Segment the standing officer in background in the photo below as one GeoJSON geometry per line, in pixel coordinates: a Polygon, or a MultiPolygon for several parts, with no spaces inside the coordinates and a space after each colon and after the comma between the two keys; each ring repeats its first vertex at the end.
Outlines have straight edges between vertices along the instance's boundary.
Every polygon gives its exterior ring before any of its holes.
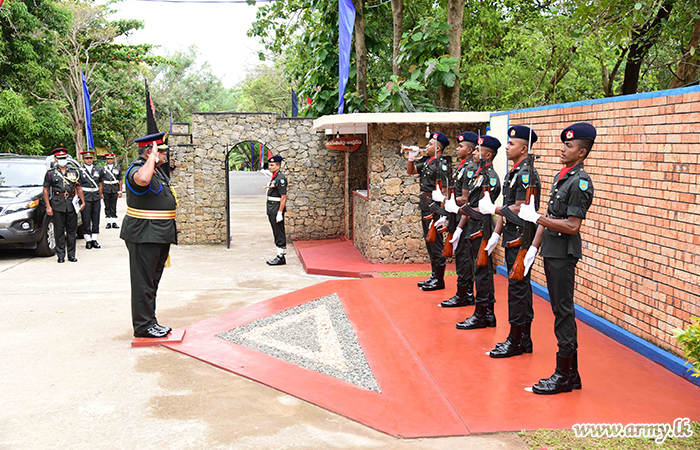
{"type": "Polygon", "coordinates": [[[560,138],[563,144],[560,159],[564,166],[554,179],[550,194],[550,199],[546,217],[536,213],[534,206],[524,205],[520,208],[519,218],[539,225],[532,246],[528,251],[525,261],[526,271],[530,268],[535,258],[540,242],[551,306],[555,317],[554,329],[559,349],[556,356],[556,369],[553,375],[547,379],[543,379],[533,386],[533,392],[540,394],[556,394],[560,392],[569,392],[573,389],[581,389],[582,385],[578,369],[577,346],[577,329],[575,320],[574,297],[576,264],[582,256],[582,244],[580,234],[580,227],[593,200],[594,192],[590,176],[584,171],[584,162],[591,150],[597,134],[595,127],[588,123],[574,123],[562,131],[560,138]]]}
{"type": "Polygon", "coordinates": [[[287,192],[288,183],[286,177],[280,170],[283,158],[279,155],[275,155],[268,159],[268,165],[269,169],[272,173],[272,177],[268,186],[267,199],[267,213],[272,229],[276,247],[277,247],[277,256],[273,259],[265,262],[270,266],[286,265],[286,238],[284,222],[284,213],[286,212],[287,192]]]}
{"type": "Polygon", "coordinates": [[[116,221],[117,217],[117,199],[122,197],[122,184],[119,167],[115,165],[115,156],[113,152],[105,154],[106,164],[101,170],[99,179],[101,191],[104,199],[106,219],[106,228],[119,228],[116,221]]]}
{"type": "MultiPolygon", "coordinates": [[[[473,286],[474,282],[474,256],[465,242],[468,238],[468,234],[462,234],[463,229],[458,227],[455,231],[457,239],[453,236],[453,240],[456,245],[454,249],[454,260],[458,277],[457,282],[457,293],[450,299],[441,302],[440,307],[462,307],[474,304],[473,286]]],[[[477,165],[474,161],[474,151],[478,137],[477,133],[469,132],[463,132],[457,138],[458,143],[457,154],[460,161],[454,177],[456,193],[457,193],[456,204],[460,206],[468,202],[469,191],[469,184],[477,169],[477,165]]]]}
{"type": "Polygon", "coordinates": [[[77,215],[73,200],[76,194],[81,202],[80,211],[85,207],[85,202],[79,181],[81,177],[77,168],[67,168],[67,150],[63,148],[58,148],[51,151],[57,165],[46,173],[43,185],[43,194],[47,215],[52,217],[56,241],[56,251],[58,264],[65,262],[66,250],[67,245],[68,261],[77,262],[76,251],[77,215]]]}
{"type": "Polygon", "coordinates": [[[171,244],[177,244],[176,215],[177,201],[169,179],[160,167],[167,162],[167,145],[163,145],[163,133],[157,133],[134,140],[139,146],[139,156],[126,171],[125,178],[127,186],[127,209],[120,236],[126,243],[129,253],[132,319],[135,337],[158,338],[167,336],[171,329],[158,324],[155,313],[157,289],[168,257],[171,244]]]}
{"type": "MultiPolygon", "coordinates": [[[[497,214],[498,218],[495,230],[488,242],[487,249],[489,253],[494,249],[503,233],[503,244],[507,268],[509,273],[517,257],[519,247],[507,248],[507,243],[517,239],[520,234],[520,228],[508,216],[520,221],[517,215],[522,204],[528,200],[526,193],[528,186],[540,186],[539,175],[534,171],[534,180],[529,180],[528,143],[532,146],[537,140],[537,134],[527,126],[515,125],[508,130],[508,143],[506,147],[506,157],[514,164],[504,179],[503,190],[503,207],[497,210],[490,198],[484,197],[479,203],[479,211],[484,214],[497,214]]],[[[529,272],[519,281],[508,278],[508,297],[510,332],[505,342],[499,344],[488,354],[494,358],[505,358],[532,352],[531,326],[534,316],[530,276],[529,272]]],[[[538,210],[539,198],[535,198],[534,208],[538,210]]]]}
{"type": "Polygon", "coordinates": [[[102,193],[99,185],[100,179],[100,171],[93,165],[95,152],[93,150],[81,151],[84,163],[80,170],[81,173],[80,180],[81,187],[84,194],[85,202],[82,212],[83,232],[86,243],[86,249],[97,248],[102,248],[96,239],[99,232],[99,224],[102,193]]]}
{"type": "MultiPolygon", "coordinates": [[[[417,284],[424,291],[444,289],[444,276],[446,260],[442,255],[443,247],[443,237],[439,232],[434,242],[429,242],[427,238],[432,222],[426,221],[425,217],[431,214],[430,206],[433,201],[432,194],[436,187],[436,181],[442,176],[439,161],[443,151],[449,144],[449,139],[441,132],[434,132],[426,148],[426,155],[420,162],[414,162],[418,152],[411,149],[408,153],[407,174],[420,174],[420,198],[419,205],[421,212],[421,221],[426,245],[430,258],[432,270],[432,275],[426,280],[417,284]]],[[[439,219],[435,216],[433,221],[439,219]]]]}

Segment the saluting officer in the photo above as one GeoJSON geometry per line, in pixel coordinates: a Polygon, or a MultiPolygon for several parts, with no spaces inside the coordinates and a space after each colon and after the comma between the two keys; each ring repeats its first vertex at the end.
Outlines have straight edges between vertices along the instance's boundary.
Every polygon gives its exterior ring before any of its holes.
{"type": "Polygon", "coordinates": [[[269,265],[274,266],[286,264],[286,238],[284,222],[284,213],[286,212],[287,192],[288,182],[285,175],[280,171],[283,158],[279,155],[275,155],[268,159],[268,166],[273,175],[267,188],[267,214],[272,228],[275,244],[277,248],[277,256],[273,259],[265,262],[269,265]]]}
{"type": "MultiPolygon", "coordinates": [[[[453,236],[454,258],[457,276],[457,293],[450,299],[441,302],[440,307],[462,307],[474,304],[473,286],[474,282],[474,257],[469,246],[464,243],[468,235],[462,233],[463,229],[458,227],[453,236]]],[[[457,154],[460,161],[454,176],[456,192],[458,196],[455,200],[458,207],[468,202],[469,191],[469,184],[477,169],[477,165],[474,161],[474,151],[478,137],[477,133],[465,132],[457,136],[458,145],[457,154]]]]}
{"type": "MultiPolygon", "coordinates": [[[[507,248],[507,243],[518,238],[521,228],[505,217],[504,210],[509,209],[505,213],[517,215],[522,204],[528,200],[526,194],[528,186],[541,186],[538,174],[534,171],[534,179],[530,180],[530,169],[528,161],[529,143],[534,144],[537,140],[537,134],[526,126],[516,125],[508,129],[508,142],[506,146],[506,156],[512,162],[513,166],[504,179],[503,192],[503,208],[497,210],[490,198],[484,197],[479,203],[480,212],[490,214],[495,212],[498,216],[496,227],[486,247],[489,253],[494,249],[503,233],[503,244],[507,268],[509,273],[519,253],[519,247],[507,248]]],[[[534,316],[530,273],[518,281],[509,278],[508,289],[509,322],[511,326],[509,335],[505,342],[499,344],[488,354],[494,358],[504,358],[532,352],[531,326],[534,316]]],[[[538,209],[539,195],[534,200],[534,208],[538,209]]]]}
{"type": "MultiPolygon", "coordinates": [[[[500,141],[494,137],[486,135],[479,137],[477,150],[475,154],[475,159],[480,158],[480,166],[475,173],[468,186],[468,205],[473,209],[477,207],[482,195],[484,183],[487,183],[490,189],[490,199],[492,203],[501,194],[501,185],[499,176],[493,167],[493,161],[501,145],[500,141]]],[[[486,266],[475,266],[476,296],[475,302],[476,306],[474,314],[462,322],[457,323],[456,328],[461,329],[476,329],[496,326],[496,317],[494,313],[494,304],[495,300],[493,274],[493,264],[491,255],[489,253],[486,266]]],[[[475,260],[481,247],[481,241],[489,236],[483,236],[483,222],[472,218],[463,217],[461,225],[467,220],[464,246],[469,248],[468,252],[475,260]]],[[[494,220],[490,216],[488,220],[494,220]]]]}
{"type": "Polygon", "coordinates": [[[93,165],[95,152],[92,149],[81,152],[84,163],[80,168],[80,182],[82,190],[84,194],[84,207],[82,210],[82,217],[84,236],[86,243],[86,249],[97,248],[102,248],[96,239],[99,232],[99,225],[102,193],[99,185],[100,179],[100,171],[93,165]]]}
{"type": "Polygon", "coordinates": [[[139,156],[126,171],[125,176],[127,188],[127,210],[123,222],[120,236],[126,243],[129,253],[132,320],[135,337],[158,338],[167,336],[171,329],[158,324],[155,313],[157,291],[168,256],[171,244],[177,244],[176,214],[177,200],[169,179],[160,167],[167,162],[167,145],[163,144],[163,132],[136,139],[139,156]]]}
{"type": "Polygon", "coordinates": [[[575,319],[574,298],[576,264],[582,256],[582,244],[580,234],[580,227],[593,200],[594,191],[591,179],[584,169],[584,161],[590,153],[597,134],[594,125],[584,122],[571,125],[562,131],[560,138],[563,144],[560,159],[564,166],[554,178],[546,216],[539,215],[531,205],[523,205],[520,209],[519,215],[522,219],[539,225],[532,246],[528,251],[525,260],[526,271],[533,264],[540,243],[551,306],[555,317],[554,329],[558,344],[558,351],[556,355],[556,368],[554,374],[533,386],[533,392],[540,394],[555,394],[561,392],[569,392],[573,389],[581,389],[582,385],[578,370],[577,343],[577,329],[575,319]]]}
{"type": "Polygon", "coordinates": [[[57,165],[46,172],[43,187],[43,194],[47,215],[52,217],[56,242],[56,252],[58,264],[65,262],[66,250],[66,242],[67,247],[68,261],[77,262],[76,251],[77,215],[73,200],[76,194],[81,202],[81,212],[85,205],[83,194],[79,181],[80,175],[77,168],[67,168],[67,150],[63,148],[58,148],[51,151],[57,165]]]}
{"type": "MultiPolygon", "coordinates": [[[[430,207],[433,201],[432,194],[436,189],[436,181],[444,175],[440,166],[439,161],[443,151],[449,144],[449,140],[446,135],[441,132],[434,132],[426,148],[426,156],[417,163],[415,159],[418,153],[417,149],[408,151],[407,174],[420,174],[420,197],[419,206],[421,213],[421,220],[424,237],[431,262],[432,275],[426,280],[417,284],[424,291],[444,289],[444,275],[446,263],[446,258],[442,256],[443,246],[443,236],[439,232],[434,242],[427,242],[428,233],[432,223],[424,219],[431,214],[430,207]]],[[[438,220],[437,216],[433,220],[438,220]]]]}
{"type": "Polygon", "coordinates": [[[99,179],[101,191],[104,199],[106,220],[106,228],[120,228],[117,224],[117,199],[122,197],[122,181],[119,168],[115,163],[115,156],[113,152],[105,154],[106,164],[101,170],[99,179]]]}

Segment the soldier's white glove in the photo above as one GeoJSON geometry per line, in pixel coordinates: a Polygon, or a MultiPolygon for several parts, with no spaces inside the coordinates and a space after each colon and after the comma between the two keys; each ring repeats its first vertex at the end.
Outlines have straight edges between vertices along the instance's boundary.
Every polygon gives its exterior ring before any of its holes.
{"type": "Polygon", "coordinates": [[[452,244],[453,248],[453,253],[457,249],[459,242],[459,240],[463,231],[463,229],[459,227],[458,226],[453,234],[453,238],[449,241],[452,244]]]}
{"type": "Polygon", "coordinates": [[[455,213],[455,214],[459,212],[459,208],[456,202],[454,195],[452,195],[450,199],[445,202],[445,210],[446,210],[451,213],[455,213]]]}
{"type": "Polygon", "coordinates": [[[435,222],[435,227],[438,228],[442,228],[447,222],[447,217],[443,216],[441,216],[439,220],[435,222]]]}
{"type": "Polygon", "coordinates": [[[525,264],[524,276],[527,276],[528,273],[535,260],[536,256],[538,252],[538,248],[534,247],[535,246],[530,246],[524,258],[524,266],[525,264]]]}
{"type": "Polygon", "coordinates": [[[497,245],[500,239],[500,234],[494,232],[490,238],[489,239],[485,249],[489,255],[490,255],[497,245]]]}
{"type": "Polygon", "coordinates": [[[529,204],[521,204],[518,216],[522,219],[529,222],[536,223],[541,216],[542,215],[535,211],[535,199],[532,195],[529,204]]]}
{"type": "Polygon", "coordinates": [[[283,221],[283,213],[280,211],[278,211],[276,215],[276,222],[278,223],[282,221],[283,221]]]}
{"type": "Polygon", "coordinates": [[[407,153],[408,155],[408,161],[415,161],[416,158],[420,152],[418,147],[416,146],[407,147],[410,149],[407,153]]]}
{"type": "Polygon", "coordinates": [[[432,190],[432,197],[433,201],[442,203],[443,202],[445,201],[445,197],[440,190],[436,188],[433,192],[432,190]]]}
{"type": "Polygon", "coordinates": [[[480,213],[485,214],[494,214],[496,208],[491,199],[490,196],[485,194],[479,202],[478,206],[480,213]]]}

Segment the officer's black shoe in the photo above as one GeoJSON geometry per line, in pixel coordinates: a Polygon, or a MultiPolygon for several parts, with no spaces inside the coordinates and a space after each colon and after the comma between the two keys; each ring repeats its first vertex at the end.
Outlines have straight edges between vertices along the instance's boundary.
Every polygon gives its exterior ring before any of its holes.
{"type": "Polygon", "coordinates": [[[458,307],[470,306],[475,304],[473,294],[467,292],[467,286],[458,286],[457,294],[451,298],[445,301],[441,302],[440,306],[445,308],[458,307]]]}
{"type": "Polygon", "coordinates": [[[91,249],[93,247],[92,242],[93,241],[86,241],[86,246],[85,244],[86,249],[91,249]]]}
{"type": "Polygon", "coordinates": [[[531,323],[527,323],[523,328],[523,332],[521,338],[520,345],[523,349],[523,353],[533,353],[533,343],[531,337],[531,323]]]}
{"type": "Polygon", "coordinates": [[[557,366],[555,372],[550,378],[543,380],[533,386],[533,392],[537,394],[548,395],[572,391],[572,387],[570,379],[571,373],[571,367],[572,357],[565,358],[557,355],[557,366]]]}
{"type": "Polygon", "coordinates": [[[114,223],[113,225],[112,223],[112,227],[113,229],[117,229],[120,227],[116,224],[118,223],[114,223]]]}
{"type": "Polygon", "coordinates": [[[474,314],[463,321],[456,324],[457,329],[465,330],[487,328],[486,316],[486,312],[487,306],[483,304],[477,304],[475,310],[474,314]]]}
{"type": "Polygon", "coordinates": [[[434,281],[429,284],[425,284],[420,288],[424,291],[429,291],[440,290],[445,288],[444,278],[445,266],[441,267],[437,267],[436,270],[434,281]]]}
{"type": "Polygon", "coordinates": [[[57,260],[58,263],[64,263],[65,261],[66,260],[62,257],[58,257],[57,260]]]}
{"type": "Polygon", "coordinates": [[[433,273],[431,273],[430,277],[423,281],[417,283],[417,285],[420,289],[423,285],[429,284],[435,281],[435,274],[433,270],[433,273]]]}
{"type": "Polygon", "coordinates": [[[523,354],[522,348],[520,345],[523,327],[519,326],[511,325],[510,334],[504,343],[497,344],[495,348],[489,352],[489,356],[493,358],[506,358],[523,354]]]}
{"type": "Polygon", "coordinates": [[[154,325],[150,327],[144,332],[135,332],[133,337],[148,338],[159,338],[166,337],[168,333],[167,333],[165,329],[160,328],[154,325]]]}
{"type": "Polygon", "coordinates": [[[159,325],[161,324],[155,323],[157,324],[153,325],[159,329],[164,330],[168,335],[172,330],[172,328],[165,326],[159,325]]]}
{"type": "Polygon", "coordinates": [[[78,261],[76,257],[73,257],[69,256],[68,259],[68,261],[72,262],[76,262],[78,261]]]}
{"type": "Polygon", "coordinates": [[[578,390],[582,389],[582,384],[579,372],[578,371],[578,361],[577,352],[574,352],[571,360],[570,371],[570,378],[569,378],[572,389],[578,390]]]}
{"type": "Polygon", "coordinates": [[[94,241],[90,241],[92,242],[92,248],[100,249],[101,248],[100,244],[96,241],[92,240],[94,241]]]}
{"type": "Polygon", "coordinates": [[[106,225],[106,229],[110,229],[112,227],[110,223],[107,223],[106,225]]]}
{"type": "Polygon", "coordinates": [[[487,327],[496,327],[496,317],[494,311],[494,302],[493,304],[492,302],[487,304],[487,308],[485,314],[485,319],[487,327]]]}
{"type": "Polygon", "coordinates": [[[278,255],[272,260],[266,261],[267,264],[271,266],[284,265],[286,264],[286,260],[284,255],[278,255]]]}

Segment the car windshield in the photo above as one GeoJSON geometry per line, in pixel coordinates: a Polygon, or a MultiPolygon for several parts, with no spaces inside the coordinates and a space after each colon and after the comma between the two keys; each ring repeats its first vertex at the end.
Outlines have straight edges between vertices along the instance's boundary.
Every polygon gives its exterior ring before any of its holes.
{"type": "Polygon", "coordinates": [[[43,185],[43,181],[47,170],[43,161],[0,161],[0,187],[15,187],[38,186],[43,185]]]}

